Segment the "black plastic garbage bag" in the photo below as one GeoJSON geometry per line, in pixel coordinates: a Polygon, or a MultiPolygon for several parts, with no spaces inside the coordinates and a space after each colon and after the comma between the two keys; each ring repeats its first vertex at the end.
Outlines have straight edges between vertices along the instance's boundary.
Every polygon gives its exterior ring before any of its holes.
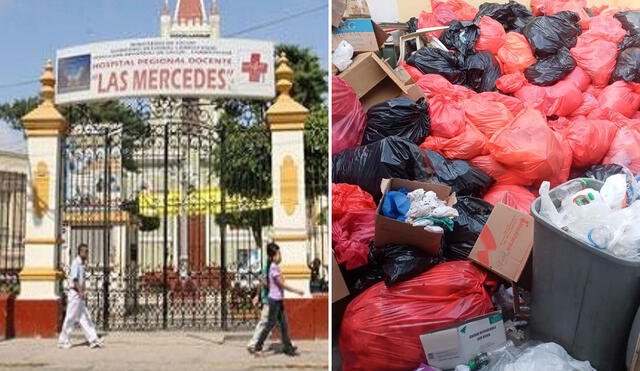
{"type": "Polygon", "coordinates": [[[609,176],[619,174],[624,174],[625,172],[624,167],[620,165],[616,164],[604,164],[600,165],[593,165],[580,177],[585,178],[591,178],[596,179],[601,181],[605,181],[609,176]]]}
{"type": "Polygon", "coordinates": [[[454,223],[453,231],[449,231],[445,230],[443,255],[447,261],[456,260],[466,260],[489,217],[493,209],[491,204],[479,198],[468,196],[458,197],[457,202],[453,207],[458,211],[459,215],[453,219],[454,223]]]}
{"type": "Polygon", "coordinates": [[[478,51],[480,52],[467,56],[464,63],[464,68],[466,76],[466,81],[465,86],[479,93],[483,92],[494,91],[496,90],[496,81],[501,75],[500,65],[491,52],[487,51],[478,51]]]}
{"type": "Polygon", "coordinates": [[[454,20],[448,25],[448,29],[443,30],[439,38],[443,45],[450,50],[454,50],[464,55],[469,55],[475,53],[474,45],[480,34],[480,30],[477,25],[470,21],[462,21],[454,20]]]}
{"type": "Polygon", "coordinates": [[[441,262],[440,258],[429,255],[422,250],[413,246],[394,244],[390,244],[383,247],[375,247],[369,250],[369,264],[381,266],[383,272],[385,284],[388,286],[411,279],[428,270],[437,264],[441,262]]]}
{"type": "Polygon", "coordinates": [[[406,61],[408,64],[417,67],[423,74],[440,74],[453,84],[464,84],[465,80],[465,74],[462,68],[462,60],[458,55],[438,48],[423,47],[408,57],[406,61]]]}
{"type": "Polygon", "coordinates": [[[477,24],[483,16],[489,16],[502,24],[506,32],[521,32],[522,29],[533,17],[532,13],[523,5],[514,1],[510,1],[506,4],[490,3],[484,3],[480,5],[474,21],[477,24]]]}
{"type": "Polygon", "coordinates": [[[333,157],[333,170],[332,179],[333,183],[347,183],[357,185],[373,196],[376,202],[381,198],[380,182],[383,178],[400,178],[412,180],[419,180],[427,178],[429,173],[424,161],[424,157],[418,146],[409,140],[395,136],[391,136],[374,143],[358,147],[345,149],[333,157]]]}
{"type": "Polygon", "coordinates": [[[423,150],[427,158],[426,162],[433,172],[433,178],[429,181],[450,186],[457,196],[464,196],[469,195],[471,196],[482,197],[486,192],[495,182],[493,178],[466,160],[452,160],[448,159],[434,151],[423,150]]]}
{"type": "Polygon", "coordinates": [[[373,106],[367,111],[367,124],[363,136],[362,145],[373,143],[390,136],[398,136],[409,140],[420,145],[429,134],[430,126],[430,121],[427,102],[423,97],[415,102],[406,98],[396,98],[373,106]]]}
{"type": "Polygon", "coordinates": [[[536,17],[527,24],[523,29],[523,33],[529,42],[534,55],[539,58],[545,58],[549,56],[557,54],[562,47],[569,49],[575,46],[577,42],[577,37],[582,33],[582,28],[578,22],[580,19],[577,13],[569,11],[563,11],[554,15],[536,17]]]}
{"type": "Polygon", "coordinates": [[[630,82],[640,83],[640,47],[632,47],[619,52],[616,63],[616,67],[612,75],[612,81],[623,80],[630,82]]]}
{"type": "MultiPolygon", "coordinates": [[[[413,33],[417,31],[418,27],[418,18],[414,17],[412,17],[406,22],[407,26],[407,33],[413,33]]],[[[412,53],[417,50],[417,44],[415,40],[410,40],[407,42],[408,48],[406,52],[408,55],[412,53]]]]}
{"type": "Polygon", "coordinates": [[[636,10],[628,10],[630,11],[617,12],[614,16],[621,24],[624,29],[631,35],[640,35],[640,11],[636,10]]]}
{"type": "Polygon", "coordinates": [[[524,75],[531,84],[542,86],[549,86],[554,84],[566,76],[574,70],[577,64],[569,50],[563,47],[559,49],[557,54],[540,59],[525,70],[524,75]]]}

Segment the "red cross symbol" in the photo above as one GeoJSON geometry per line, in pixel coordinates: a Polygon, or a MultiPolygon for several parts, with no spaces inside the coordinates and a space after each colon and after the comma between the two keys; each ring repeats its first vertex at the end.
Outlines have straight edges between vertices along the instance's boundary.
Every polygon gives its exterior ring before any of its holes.
{"type": "Polygon", "coordinates": [[[267,72],[267,63],[261,63],[260,60],[261,57],[259,53],[252,53],[251,55],[250,62],[242,62],[242,72],[249,73],[249,82],[259,82],[261,76],[267,72]]]}

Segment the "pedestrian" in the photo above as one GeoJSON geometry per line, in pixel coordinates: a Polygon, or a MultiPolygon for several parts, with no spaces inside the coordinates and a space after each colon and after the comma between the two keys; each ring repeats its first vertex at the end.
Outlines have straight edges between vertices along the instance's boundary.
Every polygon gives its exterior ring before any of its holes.
{"type": "Polygon", "coordinates": [[[259,284],[258,292],[253,299],[254,306],[261,304],[262,306],[260,318],[256,326],[252,337],[247,344],[247,349],[252,355],[255,351],[255,347],[262,331],[266,327],[268,320],[269,306],[269,302],[268,298],[269,294],[269,286],[267,281],[269,273],[269,263],[265,263],[262,267],[261,276],[258,276],[259,284]]]}
{"type": "Polygon", "coordinates": [[[268,276],[268,316],[266,325],[262,330],[254,349],[257,352],[261,352],[265,341],[271,331],[278,321],[280,333],[284,353],[290,356],[296,356],[296,349],[291,342],[288,331],[286,315],[284,311],[283,299],[285,290],[301,295],[305,295],[303,291],[286,285],[280,269],[279,265],[282,260],[280,249],[278,245],[274,243],[267,244],[267,251],[269,267],[268,276]]]}
{"type": "Polygon", "coordinates": [[[82,243],[78,246],[77,256],[72,263],[69,278],[69,288],[68,300],[65,319],[63,323],[58,342],[58,347],[66,349],[71,348],[70,336],[77,323],[79,324],[84,333],[90,348],[95,348],[102,347],[102,343],[97,334],[96,329],[86,305],[85,281],[84,277],[85,265],[89,253],[88,244],[82,243]]]}

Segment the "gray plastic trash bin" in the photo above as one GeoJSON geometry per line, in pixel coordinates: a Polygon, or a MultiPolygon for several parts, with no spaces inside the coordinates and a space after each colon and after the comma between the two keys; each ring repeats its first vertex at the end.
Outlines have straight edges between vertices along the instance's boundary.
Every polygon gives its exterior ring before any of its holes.
{"type": "MultiPolygon", "coordinates": [[[[640,263],[621,259],[588,245],[542,219],[538,212],[540,207],[540,197],[532,205],[532,214],[535,220],[534,236],[531,323],[532,340],[552,341],[562,345],[575,359],[588,360],[597,370],[624,370],[627,346],[630,330],[640,303],[640,263]]],[[[603,183],[592,180],[592,188],[599,190],[603,183]]]]}

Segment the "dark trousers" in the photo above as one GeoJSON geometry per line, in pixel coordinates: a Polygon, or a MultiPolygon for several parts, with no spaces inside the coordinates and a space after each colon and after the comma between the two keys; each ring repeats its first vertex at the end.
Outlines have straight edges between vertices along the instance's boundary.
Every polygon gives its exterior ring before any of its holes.
{"type": "Polygon", "coordinates": [[[275,326],[277,321],[279,324],[280,334],[284,348],[284,352],[288,352],[293,351],[293,349],[288,331],[287,321],[282,300],[274,300],[269,297],[269,310],[267,323],[259,337],[255,348],[257,351],[262,350],[264,342],[269,335],[271,331],[275,326]]]}

